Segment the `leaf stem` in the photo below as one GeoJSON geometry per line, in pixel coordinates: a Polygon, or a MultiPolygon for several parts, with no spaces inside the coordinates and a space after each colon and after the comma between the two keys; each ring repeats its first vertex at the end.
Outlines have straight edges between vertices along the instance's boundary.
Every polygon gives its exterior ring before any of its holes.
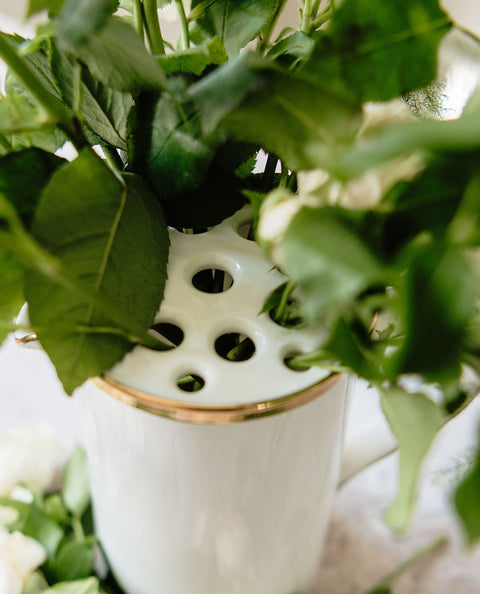
{"type": "Polygon", "coordinates": [[[190,36],[187,19],[184,7],[182,0],[175,0],[176,6],[180,20],[182,31],[182,45],[183,49],[188,49],[190,45],[190,36]]]}
{"type": "Polygon", "coordinates": [[[55,124],[65,132],[77,149],[87,144],[82,134],[77,120],[63,104],[60,100],[50,93],[43,83],[31,69],[28,65],[18,54],[12,46],[4,37],[0,36],[0,56],[11,70],[25,86],[48,115],[51,120],[55,124]]]}
{"type": "Polygon", "coordinates": [[[145,16],[145,22],[151,53],[154,55],[161,55],[165,54],[165,47],[163,38],[161,32],[157,9],[157,0],[144,0],[145,16]]]}
{"type": "Polygon", "coordinates": [[[262,179],[262,183],[264,191],[269,191],[272,187],[276,169],[278,158],[275,154],[269,152],[266,164],[262,179]]]}
{"type": "Polygon", "coordinates": [[[143,12],[142,7],[141,0],[134,0],[133,7],[133,13],[135,28],[142,40],[144,39],[144,31],[143,12]]]}
{"type": "Polygon", "coordinates": [[[117,150],[110,146],[102,146],[106,161],[113,170],[119,172],[123,171],[125,166],[117,150]]]}
{"type": "Polygon", "coordinates": [[[312,15],[312,0],[304,0],[303,6],[302,15],[301,31],[308,35],[311,31],[312,15]]]}
{"type": "Polygon", "coordinates": [[[272,15],[260,35],[260,41],[257,48],[257,52],[262,53],[268,47],[271,36],[276,23],[285,5],[286,0],[279,0],[277,5],[272,15]]]}
{"type": "Polygon", "coordinates": [[[436,538],[430,543],[416,552],[416,553],[403,562],[396,568],[383,577],[370,591],[373,592],[381,588],[390,586],[391,582],[407,570],[435,551],[445,546],[448,542],[448,538],[444,536],[436,538]]]}
{"type": "Polygon", "coordinates": [[[275,311],[275,316],[274,314],[275,321],[282,325],[284,324],[288,314],[288,301],[291,295],[295,288],[295,284],[290,280],[288,280],[282,293],[280,301],[275,311]]]}

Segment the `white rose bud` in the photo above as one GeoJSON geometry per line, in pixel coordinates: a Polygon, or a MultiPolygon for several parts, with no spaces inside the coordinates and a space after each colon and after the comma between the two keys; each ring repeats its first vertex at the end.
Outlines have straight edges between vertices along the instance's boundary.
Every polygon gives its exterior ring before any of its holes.
{"type": "Polygon", "coordinates": [[[56,469],[61,460],[63,453],[62,449],[56,440],[52,429],[41,425],[17,427],[0,435],[0,496],[9,496],[17,485],[23,485],[35,491],[44,492],[52,483],[56,469]]]}
{"type": "Polygon", "coordinates": [[[42,545],[32,538],[24,535],[19,532],[9,533],[0,528],[0,594],[21,594],[25,582],[29,574],[46,561],[46,552],[42,545]]]}

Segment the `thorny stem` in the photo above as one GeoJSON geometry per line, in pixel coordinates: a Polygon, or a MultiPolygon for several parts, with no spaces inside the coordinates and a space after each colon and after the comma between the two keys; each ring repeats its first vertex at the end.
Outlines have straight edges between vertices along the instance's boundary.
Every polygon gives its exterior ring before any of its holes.
{"type": "Polygon", "coordinates": [[[78,122],[64,106],[61,101],[49,92],[44,84],[17,53],[15,50],[5,38],[0,37],[0,56],[11,70],[31,93],[36,100],[52,121],[55,124],[65,132],[77,149],[87,145],[80,128],[78,122]]]}
{"type": "Polygon", "coordinates": [[[187,18],[182,0],[175,0],[176,7],[178,12],[182,30],[182,45],[183,49],[188,49],[190,45],[190,37],[187,18]]]}
{"type": "Polygon", "coordinates": [[[157,0],[144,0],[145,16],[145,22],[151,53],[154,55],[158,55],[165,54],[165,47],[160,28],[157,9],[157,0]]]}

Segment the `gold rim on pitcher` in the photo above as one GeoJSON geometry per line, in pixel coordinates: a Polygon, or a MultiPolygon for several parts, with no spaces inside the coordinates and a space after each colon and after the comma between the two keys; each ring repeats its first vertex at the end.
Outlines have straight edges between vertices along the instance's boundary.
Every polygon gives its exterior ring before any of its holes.
{"type": "Polygon", "coordinates": [[[120,401],[128,405],[155,415],[182,422],[197,424],[226,424],[261,418],[291,410],[313,401],[327,392],[341,379],[341,374],[334,373],[317,383],[298,392],[266,401],[224,406],[179,401],[153,395],[128,386],[106,376],[91,378],[91,382],[100,389],[120,401]]]}

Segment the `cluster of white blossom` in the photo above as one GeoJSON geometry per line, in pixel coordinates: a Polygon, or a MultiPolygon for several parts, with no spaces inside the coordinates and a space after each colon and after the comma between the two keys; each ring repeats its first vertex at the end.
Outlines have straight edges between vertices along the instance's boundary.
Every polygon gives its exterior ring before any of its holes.
{"type": "MultiPolygon", "coordinates": [[[[22,426],[0,434],[0,497],[25,500],[32,491],[42,493],[51,485],[63,453],[51,430],[44,426],[22,426]]],[[[5,526],[15,517],[16,513],[12,508],[0,507],[0,594],[22,594],[26,582],[32,572],[46,560],[46,552],[42,545],[32,538],[17,531],[9,532],[5,526]]]]}

